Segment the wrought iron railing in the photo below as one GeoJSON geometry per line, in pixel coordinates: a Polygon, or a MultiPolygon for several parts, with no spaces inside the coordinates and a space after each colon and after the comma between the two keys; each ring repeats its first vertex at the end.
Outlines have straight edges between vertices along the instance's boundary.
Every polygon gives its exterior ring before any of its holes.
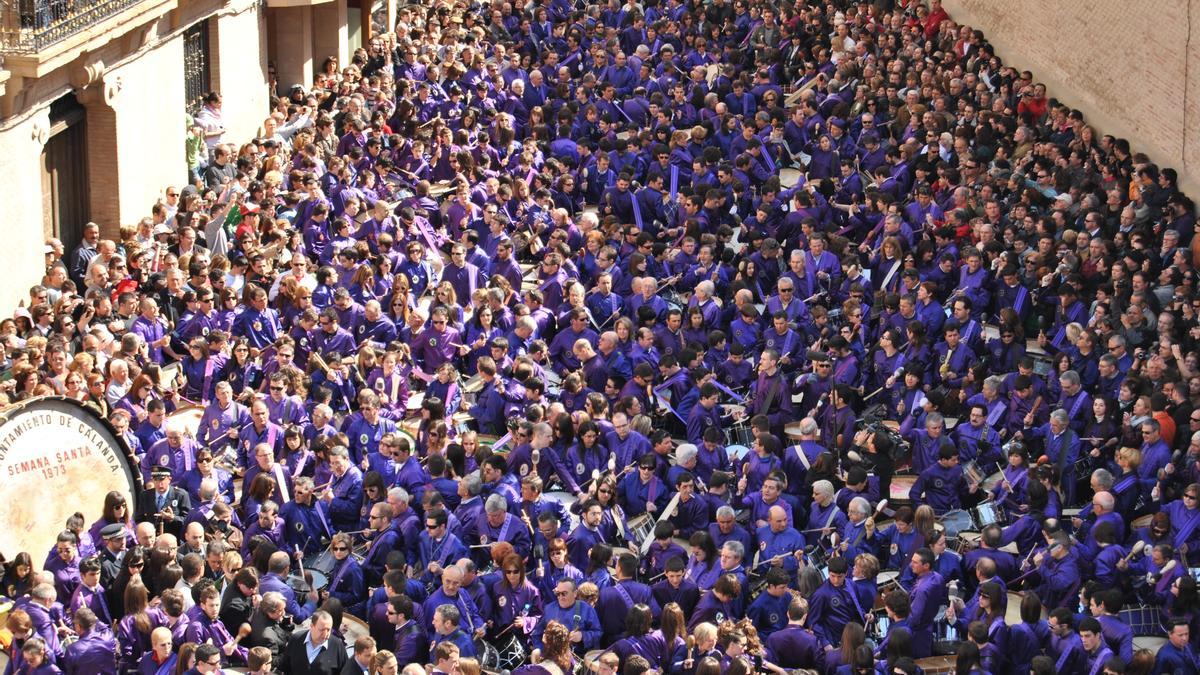
{"type": "Polygon", "coordinates": [[[17,54],[28,54],[38,52],[78,33],[128,8],[138,4],[144,0],[0,0],[0,53],[17,54]]]}

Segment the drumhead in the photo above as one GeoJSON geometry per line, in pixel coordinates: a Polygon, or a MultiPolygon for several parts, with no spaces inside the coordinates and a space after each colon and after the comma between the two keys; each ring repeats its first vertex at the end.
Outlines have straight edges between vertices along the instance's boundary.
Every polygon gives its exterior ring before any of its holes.
{"type": "Polygon", "coordinates": [[[75,401],[59,397],[42,397],[20,403],[0,411],[0,471],[9,498],[0,503],[0,549],[10,558],[23,550],[38,555],[54,546],[67,518],[81,510],[89,522],[99,516],[105,495],[111,491],[119,492],[132,506],[142,488],[140,472],[133,470],[136,463],[123,439],[119,439],[108,421],[75,401]],[[68,497],[85,494],[84,501],[68,497]]]}
{"type": "Polygon", "coordinates": [[[163,424],[166,431],[180,430],[184,435],[194,438],[197,434],[204,411],[203,406],[197,405],[191,405],[178,408],[170,415],[165,418],[163,424]]]}
{"type": "Polygon", "coordinates": [[[742,459],[750,454],[751,450],[749,447],[742,445],[730,445],[725,449],[730,460],[735,463],[742,459]]]}

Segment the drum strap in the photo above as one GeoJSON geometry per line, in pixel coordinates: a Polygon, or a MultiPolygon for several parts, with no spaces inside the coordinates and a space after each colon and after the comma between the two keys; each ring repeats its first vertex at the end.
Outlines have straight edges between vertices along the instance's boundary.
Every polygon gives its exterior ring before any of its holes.
{"type": "Polygon", "coordinates": [[[323,528],[326,537],[331,536],[331,531],[325,516],[323,509],[323,501],[319,500],[316,500],[314,510],[323,528]]]}
{"type": "Polygon", "coordinates": [[[801,446],[798,444],[793,448],[799,459],[807,471],[812,468],[806,454],[801,446]]]}
{"type": "Polygon", "coordinates": [[[497,537],[496,543],[507,540],[505,538],[508,532],[512,520],[512,516],[506,516],[505,520],[497,537]]]}
{"type": "Polygon", "coordinates": [[[1063,646],[1063,650],[1056,662],[1055,667],[1057,672],[1065,672],[1064,669],[1068,658],[1071,652],[1070,645],[1068,644],[1063,646]]]}
{"type": "Polygon", "coordinates": [[[626,611],[634,605],[634,601],[621,583],[617,583],[612,586],[625,602],[626,606],[626,611]]]}
{"type": "Polygon", "coordinates": [[[205,399],[209,398],[209,393],[211,390],[212,377],[215,366],[215,359],[210,357],[206,359],[205,368],[205,374],[203,384],[202,398],[205,399]]]}
{"type": "Polygon", "coordinates": [[[845,587],[851,598],[853,603],[857,610],[859,615],[865,622],[867,618],[867,614],[864,612],[856,591],[854,580],[849,577],[845,578],[845,587]]]}
{"type": "Polygon", "coordinates": [[[837,514],[841,511],[836,505],[831,503],[830,511],[825,523],[824,530],[830,527],[837,514]]]}
{"type": "Polygon", "coordinates": [[[994,426],[1001,416],[1006,410],[1007,406],[1001,401],[997,400],[996,405],[994,405],[987,418],[986,422],[989,427],[994,426]]]}
{"type": "Polygon", "coordinates": [[[277,481],[277,488],[279,491],[284,503],[291,501],[282,466],[277,463],[273,465],[272,472],[277,481]]]}
{"type": "Polygon", "coordinates": [[[1190,519],[1180,527],[1175,540],[1177,546],[1188,541],[1192,534],[1200,523],[1200,511],[1191,515],[1190,519]]]}
{"type": "Polygon", "coordinates": [[[348,556],[342,563],[329,586],[329,590],[334,592],[343,576],[349,571],[352,556],[348,556]]]}

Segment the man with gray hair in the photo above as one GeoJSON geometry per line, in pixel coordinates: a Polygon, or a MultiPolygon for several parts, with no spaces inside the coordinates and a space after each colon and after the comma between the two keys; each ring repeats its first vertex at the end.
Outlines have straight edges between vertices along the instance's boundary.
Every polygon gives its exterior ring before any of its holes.
{"type": "Polygon", "coordinates": [[[334,532],[329,528],[326,516],[318,510],[312,477],[302,476],[295,480],[293,487],[293,499],[281,506],[280,515],[285,523],[284,539],[289,550],[302,552],[304,554],[318,554],[322,549],[322,540],[331,537],[334,532]]]}
{"type": "Polygon", "coordinates": [[[460,526],[455,533],[465,541],[474,541],[477,537],[477,525],[479,518],[483,517],[484,501],[481,497],[483,483],[480,469],[469,473],[457,482],[457,493],[460,499],[459,505],[454,509],[454,514],[460,526]]]}
{"type": "Polygon", "coordinates": [[[731,506],[725,505],[717,508],[715,515],[715,521],[709,525],[708,531],[713,540],[715,547],[720,548],[730,541],[736,541],[746,550],[753,547],[753,539],[748,530],[736,522],[735,511],[731,506]]]}
{"type": "Polygon", "coordinates": [[[477,517],[476,524],[478,544],[493,544],[503,541],[509,542],[514,547],[514,551],[524,558],[529,556],[532,545],[529,528],[515,516],[508,512],[508,502],[502,495],[492,494],[487,498],[482,516],[477,517]]]}
{"type": "Polygon", "coordinates": [[[442,571],[441,586],[428,596],[423,605],[423,613],[426,631],[430,634],[439,627],[435,618],[435,612],[447,605],[454,609],[456,613],[454,624],[465,632],[468,637],[481,638],[486,627],[484,619],[480,615],[477,607],[470,595],[463,590],[464,571],[456,565],[449,565],[442,571]]]}
{"type": "Polygon", "coordinates": [[[286,604],[282,595],[277,592],[267,592],[262,595],[257,608],[251,616],[251,633],[247,640],[247,646],[251,648],[260,646],[268,648],[272,654],[273,660],[281,659],[290,637],[290,632],[282,624],[286,604]]]}
{"type": "Polygon", "coordinates": [[[350,531],[358,529],[358,525],[363,497],[363,478],[360,469],[352,464],[348,449],[342,446],[335,446],[329,450],[329,465],[333,475],[329,488],[321,496],[324,506],[329,515],[330,525],[337,531],[350,531]]]}
{"type": "MultiPolygon", "coordinates": [[[[1021,438],[1041,440],[1043,448],[1042,454],[1047,457],[1051,465],[1057,467],[1060,473],[1060,486],[1064,492],[1063,505],[1075,504],[1076,478],[1074,468],[1079,457],[1080,445],[1078,434],[1069,426],[1070,419],[1067,411],[1061,407],[1052,412],[1047,423],[1034,428],[1029,428],[1030,416],[1026,417],[1026,427],[1019,432],[1021,438]]],[[[1063,378],[1072,372],[1067,370],[1063,378]]]]}
{"type": "Polygon", "coordinates": [[[435,653],[439,644],[446,642],[452,643],[458,647],[460,658],[474,658],[477,653],[471,633],[462,628],[462,622],[463,614],[455,604],[445,603],[437,606],[433,611],[430,622],[433,629],[433,638],[430,645],[430,663],[438,663],[435,653]]]}

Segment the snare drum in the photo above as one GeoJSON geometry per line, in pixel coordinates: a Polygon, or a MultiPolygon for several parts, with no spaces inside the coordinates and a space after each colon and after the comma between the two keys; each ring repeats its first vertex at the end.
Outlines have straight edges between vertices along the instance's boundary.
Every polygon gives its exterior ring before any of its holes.
{"type": "Polygon", "coordinates": [[[972,460],[964,464],[961,469],[963,474],[964,480],[970,485],[980,485],[984,481],[985,477],[982,471],[976,462],[972,460]]]}
{"type": "Polygon", "coordinates": [[[969,513],[963,510],[955,510],[947,511],[939,520],[943,526],[947,538],[956,538],[960,532],[970,530],[973,525],[971,517],[969,513]]]}
{"type": "Polygon", "coordinates": [[[628,520],[626,527],[627,538],[634,547],[639,547],[647,538],[652,536],[654,527],[656,520],[647,513],[640,515],[628,520]]]}
{"type": "Polygon", "coordinates": [[[737,446],[744,446],[748,447],[753,445],[754,441],[753,433],[747,423],[742,422],[734,425],[725,430],[726,440],[726,445],[731,448],[737,446]]]}
{"type": "Polygon", "coordinates": [[[972,531],[958,532],[958,546],[957,550],[960,555],[964,555],[969,551],[978,547],[981,539],[981,533],[972,531]]]}
{"type": "Polygon", "coordinates": [[[868,638],[874,641],[877,647],[886,637],[891,623],[886,611],[875,610],[871,614],[872,619],[869,623],[868,630],[868,638]]]}
{"type": "Polygon", "coordinates": [[[500,654],[498,649],[492,645],[480,639],[475,639],[474,643],[480,668],[483,671],[491,673],[498,673],[500,670],[500,654]]]}
{"type": "Polygon", "coordinates": [[[507,637],[498,641],[497,649],[499,657],[499,669],[511,671],[524,664],[527,654],[525,647],[518,635],[510,633],[507,637]]]}
{"type": "Polygon", "coordinates": [[[997,509],[995,504],[991,502],[982,502],[970,510],[973,516],[978,530],[982,531],[982,529],[989,525],[998,523],[1002,524],[1003,512],[997,509]]]}
{"type": "Polygon", "coordinates": [[[1128,607],[1119,612],[1120,619],[1130,626],[1133,636],[1152,637],[1158,637],[1163,635],[1166,631],[1163,625],[1163,616],[1159,607],[1148,605],[1128,607]]]}

